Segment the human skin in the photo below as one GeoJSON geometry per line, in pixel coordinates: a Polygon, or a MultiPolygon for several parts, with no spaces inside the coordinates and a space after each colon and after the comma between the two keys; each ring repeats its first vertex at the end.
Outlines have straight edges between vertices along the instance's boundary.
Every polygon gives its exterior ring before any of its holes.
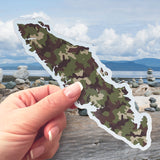
{"type": "Polygon", "coordinates": [[[0,160],[11,160],[9,159],[17,160],[28,160],[33,159],[42,160],[52,158],[54,154],[55,154],[59,147],[59,141],[63,131],[66,125],[66,120],[64,112],[66,109],[72,107],[74,103],[79,97],[81,93],[82,88],[81,83],[77,82],[63,89],[53,85],[47,85],[40,87],[29,89],[15,93],[7,97],[0,105],[0,160]]]}

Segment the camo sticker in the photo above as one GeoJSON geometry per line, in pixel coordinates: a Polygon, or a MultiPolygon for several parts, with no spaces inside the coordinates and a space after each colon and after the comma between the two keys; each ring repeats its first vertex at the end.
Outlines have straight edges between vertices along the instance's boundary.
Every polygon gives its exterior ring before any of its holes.
{"type": "Polygon", "coordinates": [[[26,20],[28,19],[22,19],[15,22],[15,29],[22,42],[25,49],[27,53],[35,58],[49,73],[53,78],[57,80],[61,88],[71,84],[77,81],[81,82],[84,88],[80,97],[76,103],[77,108],[86,109],[90,118],[94,120],[98,125],[116,138],[121,140],[125,142],[133,148],[138,148],[142,150],[145,150],[149,148],[151,144],[151,138],[150,136],[152,127],[151,123],[151,117],[146,113],[140,113],[135,109],[134,98],[131,90],[127,84],[119,84],[115,83],[112,79],[112,71],[102,64],[98,58],[95,53],[95,48],[92,46],[78,42],[75,42],[56,33],[52,30],[51,32],[51,26],[47,25],[40,20],[36,19],[26,20]]]}

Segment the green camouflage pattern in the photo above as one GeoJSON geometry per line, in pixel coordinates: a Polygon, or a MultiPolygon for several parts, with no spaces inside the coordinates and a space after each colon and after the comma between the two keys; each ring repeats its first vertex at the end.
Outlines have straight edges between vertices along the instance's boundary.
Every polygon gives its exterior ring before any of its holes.
{"type": "Polygon", "coordinates": [[[81,82],[84,88],[80,97],[77,102],[78,107],[87,109],[86,104],[88,104],[95,109],[91,109],[89,114],[92,119],[96,119],[97,123],[101,125],[100,126],[108,131],[115,137],[124,141],[132,147],[137,148],[144,149],[148,148],[150,141],[150,134],[151,130],[149,129],[148,124],[151,123],[149,118],[145,115],[140,115],[140,113],[135,113],[135,110],[130,106],[131,99],[128,95],[130,91],[123,85],[123,86],[118,87],[112,83],[107,82],[105,79],[110,78],[108,71],[104,67],[100,67],[96,60],[93,58],[93,54],[88,47],[86,47],[79,45],[74,45],[67,41],[62,38],[58,38],[50,32],[50,25],[45,25],[42,21],[38,21],[36,24],[32,23],[17,23],[17,27],[23,42],[28,48],[26,49],[28,53],[33,53],[33,56],[38,56],[40,63],[42,60],[43,66],[47,67],[51,74],[53,78],[58,77],[58,82],[63,82],[64,87],[73,83],[77,81],[81,82]],[[135,115],[139,114],[140,118],[139,123],[135,122],[135,115]]]}

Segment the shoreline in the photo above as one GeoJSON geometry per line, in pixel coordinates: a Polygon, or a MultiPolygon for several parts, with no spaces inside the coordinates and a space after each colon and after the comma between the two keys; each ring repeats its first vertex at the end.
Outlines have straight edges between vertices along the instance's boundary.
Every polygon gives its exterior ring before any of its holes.
{"type": "MultiPolygon", "coordinates": [[[[159,108],[160,108],[160,86],[158,87],[153,87],[148,85],[146,80],[143,79],[147,79],[146,78],[142,78],[143,80],[143,83],[136,87],[133,87],[131,84],[132,93],[136,103],[137,103],[139,110],[139,112],[144,112],[144,109],[150,107],[149,98],[152,97],[156,99],[158,101],[156,102],[159,108]]],[[[33,85],[35,82],[37,86],[42,85],[49,84],[49,81],[55,81],[51,76],[43,75],[30,75],[27,80],[29,80],[30,84],[26,83],[27,84],[20,84],[15,86],[14,89],[7,90],[6,88],[6,94],[3,93],[4,91],[5,93],[5,89],[1,89],[0,98],[2,100],[1,98],[5,97],[13,92],[15,92],[19,90],[28,89],[26,88],[34,87],[33,85]],[[10,93],[7,93],[8,92],[10,93]]],[[[15,83],[16,78],[12,75],[3,75],[2,84],[5,85],[9,82],[13,82],[15,83]]],[[[116,80],[118,80],[120,81],[116,83],[126,83],[131,81],[134,79],[132,78],[120,78],[112,77],[112,80],[116,82],[116,80]]],[[[139,78],[134,78],[136,82],[132,82],[138,84],[138,82],[139,78]]],[[[156,80],[160,80],[160,78],[156,78],[156,80]]],[[[131,85],[129,83],[127,84],[131,85]]]]}
{"type": "MultiPolygon", "coordinates": [[[[49,76],[30,76],[28,77],[29,81],[34,81],[42,77],[42,79],[43,77],[45,81],[47,81],[51,80],[51,77],[49,76]]],[[[11,81],[15,81],[16,77],[15,79],[12,75],[3,75],[2,83],[10,82],[11,81]]]]}

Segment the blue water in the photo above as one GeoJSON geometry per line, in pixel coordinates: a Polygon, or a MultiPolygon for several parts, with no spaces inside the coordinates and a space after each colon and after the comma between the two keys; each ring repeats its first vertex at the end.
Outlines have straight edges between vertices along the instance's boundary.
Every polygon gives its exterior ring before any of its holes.
{"type": "MultiPolygon", "coordinates": [[[[112,75],[114,75],[112,77],[127,78],[141,78],[139,77],[146,78],[147,76],[147,71],[112,71],[112,75]]],[[[153,71],[153,76],[156,78],[160,78],[160,71],[153,71]]]]}

